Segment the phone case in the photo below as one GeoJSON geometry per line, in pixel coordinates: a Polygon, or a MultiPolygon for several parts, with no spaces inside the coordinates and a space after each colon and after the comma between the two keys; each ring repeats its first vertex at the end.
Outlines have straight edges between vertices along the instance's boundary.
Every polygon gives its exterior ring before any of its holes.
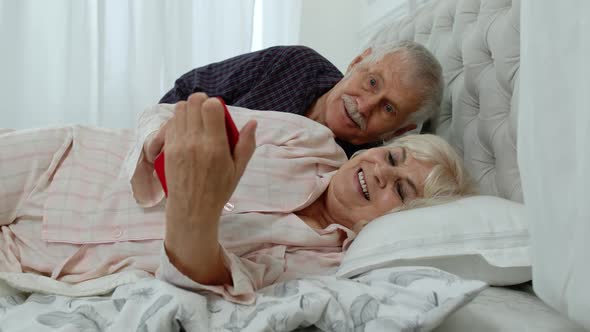
{"type": "MultiPolygon", "coordinates": [[[[233,154],[234,148],[238,141],[239,137],[239,132],[230,114],[224,101],[221,97],[217,97],[220,101],[224,108],[226,132],[231,153],[233,154]]],[[[165,175],[165,161],[164,152],[161,152],[154,161],[154,167],[159,180],[161,184],[166,197],[168,196],[168,193],[165,175]]]]}

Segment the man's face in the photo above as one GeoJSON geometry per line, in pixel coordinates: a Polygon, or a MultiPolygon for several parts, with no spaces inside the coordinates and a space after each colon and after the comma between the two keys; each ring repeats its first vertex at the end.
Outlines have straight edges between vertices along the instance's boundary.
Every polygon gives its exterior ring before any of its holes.
{"type": "Polygon", "coordinates": [[[410,114],[419,108],[421,101],[421,96],[409,74],[411,71],[406,63],[401,60],[401,53],[388,54],[382,59],[373,63],[361,63],[362,55],[355,59],[344,78],[330,90],[326,98],[325,113],[325,123],[334,133],[336,137],[357,145],[382,140],[382,135],[397,131],[399,134],[416,127],[406,128],[401,128],[410,114]]]}

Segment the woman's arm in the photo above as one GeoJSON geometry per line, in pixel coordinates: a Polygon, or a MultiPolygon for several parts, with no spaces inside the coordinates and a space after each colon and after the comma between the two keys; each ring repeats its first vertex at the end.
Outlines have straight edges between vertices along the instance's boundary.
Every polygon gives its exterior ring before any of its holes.
{"type": "Polygon", "coordinates": [[[240,132],[240,138],[232,156],[227,142],[223,107],[217,99],[209,98],[204,94],[194,94],[185,102],[178,102],[173,118],[168,122],[165,137],[166,144],[164,148],[166,165],[165,169],[169,192],[166,204],[166,232],[164,245],[171,262],[178,270],[197,282],[203,284],[219,284],[230,283],[231,279],[225,266],[218,240],[218,226],[222,208],[232,195],[255,148],[255,122],[248,122],[240,132]]]}
{"type": "Polygon", "coordinates": [[[123,167],[123,171],[130,182],[132,192],[135,199],[138,204],[143,207],[152,207],[161,202],[164,197],[164,193],[160,184],[155,174],[153,162],[155,158],[160,152],[164,144],[163,134],[165,133],[165,124],[174,116],[174,105],[160,104],[148,108],[140,115],[136,132],[136,143],[128,155],[123,167]]]}
{"type": "Polygon", "coordinates": [[[187,214],[182,207],[177,207],[172,199],[168,201],[166,209],[167,229],[164,243],[166,254],[171,263],[180,272],[192,280],[205,285],[232,285],[231,276],[227,269],[218,240],[218,226],[219,214],[207,215],[203,213],[190,220],[185,219],[187,214]],[[190,227],[197,224],[197,227],[190,227]]]}

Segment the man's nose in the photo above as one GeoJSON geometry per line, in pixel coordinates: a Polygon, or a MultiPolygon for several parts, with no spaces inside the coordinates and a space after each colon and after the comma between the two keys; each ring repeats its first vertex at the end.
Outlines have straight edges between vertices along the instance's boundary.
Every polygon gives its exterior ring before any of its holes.
{"type": "Polygon", "coordinates": [[[379,104],[380,102],[380,96],[373,94],[370,95],[366,96],[359,101],[358,103],[359,107],[358,108],[360,113],[364,115],[366,119],[372,113],[379,104]]]}

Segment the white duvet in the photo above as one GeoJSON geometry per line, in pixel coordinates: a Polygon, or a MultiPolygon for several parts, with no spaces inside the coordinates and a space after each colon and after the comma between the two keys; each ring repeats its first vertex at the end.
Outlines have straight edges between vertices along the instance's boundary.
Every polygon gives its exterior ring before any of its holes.
{"type": "Polygon", "coordinates": [[[200,294],[180,289],[156,279],[148,278],[119,286],[111,293],[103,296],[79,297],[34,293],[29,296],[13,295],[0,297],[0,331],[177,331],[183,329],[189,331],[289,331],[301,328],[318,329],[329,331],[429,331],[436,327],[445,317],[470,300],[485,287],[484,282],[465,280],[437,269],[425,267],[398,267],[371,271],[353,279],[344,279],[330,276],[299,279],[276,284],[259,291],[256,304],[251,306],[237,305],[212,294],[200,294]]]}

